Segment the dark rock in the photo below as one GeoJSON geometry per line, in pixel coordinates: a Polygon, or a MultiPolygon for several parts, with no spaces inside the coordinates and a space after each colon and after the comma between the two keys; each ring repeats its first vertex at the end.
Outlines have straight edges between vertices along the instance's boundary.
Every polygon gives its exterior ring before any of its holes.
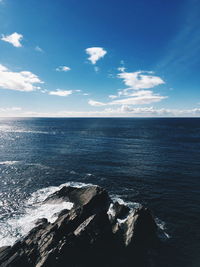
{"type": "Polygon", "coordinates": [[[149,209],[142,207],[141,208],[134,210],[128,215],[126,220],[122,223],[119,223],[119,230],[122,237],[123,235],[123,241],[126,247],[130,246],[141,247],[148,247],[151,243],[155,237],[156,229],[157,231],[157,226],[153,218],[149,209]]]}
{"type": "Polygon", "coordinates": [[[91,185],[93,186],[88,186],[80,188],[73,187],[69,186],[69,187],[64,186],[58,191],[49,196],[44,202],[45,203],[57,203],[61,202],[66,201],[74,203],[74,207],[76,208],[82,206],[84,206],[94,201],[95,203],[95,208],[102,204],[100,203],[103,201],[109,202],[110,200],[108,195],[106,191],[102,188],[98,186],[95,186],[91,185]]]}
{"type": "Polygon", "coordinates": [[[37,226],[42,224],[43,225],[48,223],[48,220],[45,218],[40,218],[42,219],[38,219],[35,224],[37,226]]]}
{"type": "Polygon", "coordinates": [[[105,190],[97,186],[88,186],[82,188],[64,187],[47,198],[44,203],[68,201],[73,202],[75,206],[70,210],[64,210],[58,214],[57,220],[53,223],[49,223],[45,218],[38,220],[36,227],[31,230],[26,237],[19,241],[11,247],[6,247],[0,248],[0,266],[3,267],[52,267],[66,267],[90,267],[94,266],[99,267],[114,266],[118,267],[123,266],[145,266],[144,259],[146,259],[148,254],[148,249],[152,249],[157,238],[156,231],[157,227],[150,211],[143,207],[131,211],[127,206],[117,203],[113,203],[105,190]],[[112,216],[108,215],[108,208],[111,205],[114,212],[112,216]]]}
{"type": "Polygon", "coordinates": [[[69,214],[69,210],[68,209],[65,209],[61,210],[61,211],[54,214],[53,216],[58,217],[60,217],[67,214],[68,212],[69,214]]]}
{"type": "Polygon", "coordinates": [[[11,249],[11,247],[9,246],[3,246],[5,247],[1,247],[0,250],[0,262],[2,262],[6,260],[7,259],[7,255],[8,255],[11,249]]]}

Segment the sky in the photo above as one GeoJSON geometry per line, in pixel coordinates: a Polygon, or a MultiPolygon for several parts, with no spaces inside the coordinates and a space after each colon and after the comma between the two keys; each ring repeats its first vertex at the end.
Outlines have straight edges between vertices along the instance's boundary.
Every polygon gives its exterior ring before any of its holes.
{"type": "Polygon", "coordinates": [[[176,0],[172,1],[148,0],[125,0],[121,1],[111,0],[83,0],[41,0],[0,0],[0,117],[33,117],[180,117],[196,117],[200,116],[200,6],[200,0],[176,0]]]}

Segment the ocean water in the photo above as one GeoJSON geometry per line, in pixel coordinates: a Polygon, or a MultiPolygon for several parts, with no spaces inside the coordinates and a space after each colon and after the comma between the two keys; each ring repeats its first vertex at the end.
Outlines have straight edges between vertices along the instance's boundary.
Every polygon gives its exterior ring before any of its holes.
{"type": "Polygon", "coordinates": [[[79,118],[47,118],[13,119],[1,118],[0,123],[0,246],[12,244],[33,226],[38,217],[46,217],[51,221],[55,220],[53,214],[64,208],[71,208],[74,203],[63,203],[63,206],[42,206],[41,202],[48,195],[58,189],[61,184],[72,184],[79,186],[90,183],[97,184],[107,189],[113,197],[121,198],[128,203],[143,203],[151,209],[163,233],[163,245],[157,254],[155,267],[200,267],[200,147],[200,119],[194,118],[92,118],[85,119],[79,118]]]}

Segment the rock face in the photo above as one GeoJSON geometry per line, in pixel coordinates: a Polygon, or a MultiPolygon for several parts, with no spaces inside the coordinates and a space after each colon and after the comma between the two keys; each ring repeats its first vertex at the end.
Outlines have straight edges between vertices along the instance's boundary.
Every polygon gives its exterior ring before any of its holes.
{"type": "Polygon", "coordinates": [[[74,205],[71,210],[64,210],[58,214],[57,220],[53,223],[49,223],[45,218],[41,218],[36,224],[36,227],[30,231],[26,237],[16,243],[11,247],[4,247],[0,248],[0,267],[53,267],[92,267],[139,266],[151,266],[149,260],[149,251],[152,250],[158,241],[156,231],[158,229],[149,209],[142,207],[130,210],[128,207],[117,202],[113,203],[106,191],[98,186],[88,186],[82,188],[68,187],[64,187],[47,198],[44,203],[60,203],[64,201],[71,201],[74,205]]]}

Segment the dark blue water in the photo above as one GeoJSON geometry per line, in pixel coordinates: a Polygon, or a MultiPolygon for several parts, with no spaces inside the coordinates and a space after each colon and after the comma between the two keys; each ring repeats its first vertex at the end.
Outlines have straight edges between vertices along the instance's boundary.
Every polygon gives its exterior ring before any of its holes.
{"type": "MultiPolygon", "coordinates": [[[[200,118],[175,118],[121,119],[117,118],[113,119],[94,118],[86,119],[55,119],[36,119],[0,119],[0,220],[2,229],[8,226],[7,221],[21,215],[25,201],[29,199],[32,193],[39,189],[51,186],[56,186],[69,181],[98,184],[106,188],[110,193],[118,195],[128,201],[140,202],[150,207],[156,217],[160,219],[165,228],[166,233],[170,236],[165,242],[164,248],[160,249],[157,261],[157,267],[196,267],[200,266],[200,141],[200,118]]],[[[1,232],[0,243],[9,240],[9,231],[5,233],[1,232]]],[[[10,229],[10,235],[13,235],[12,229],[10,229]]]]}

